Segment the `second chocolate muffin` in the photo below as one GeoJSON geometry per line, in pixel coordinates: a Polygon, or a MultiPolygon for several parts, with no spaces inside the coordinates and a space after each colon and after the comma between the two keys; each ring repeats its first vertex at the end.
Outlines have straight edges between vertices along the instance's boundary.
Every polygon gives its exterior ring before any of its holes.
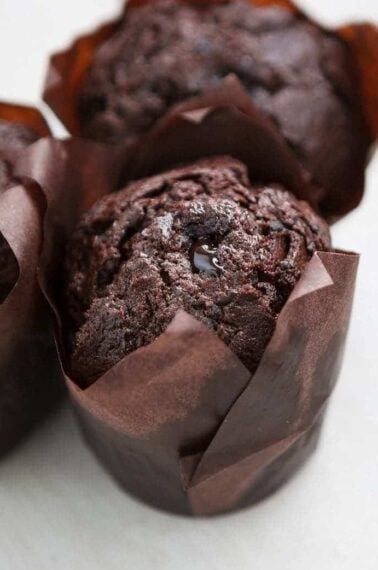
{"type": "Polygon", "coordinates": [[[223,157],[199,162],[130,185],[122,191],[107,196],[94,205],[81,221],[70,244],[66,261],[66,281],[64,296],[70,334],[68,341],[73,375],[83,384],[89,384],[133,350],[150,343],[164,331],[179,309],[183,309],[212,329],[232,349],[251,372],[255,371],[274,329],[277,316],[315,250],[324,250],[330,247],[329,227],[307,206],[279,187],[251,187],[244,165],[233,159],[223,157]]]}
{"type": "Polygon", "coordinates": [[[341,210],[340,200],[352,184],[362,187],[364,170],[370,141],[359,102],[354,71],[348,46],[334,34],[327,32],[305,18],[278,7],[255,7],[247,0],[194,6],[183,0],[158,0],[141,7],[128,9],[116,33],[101,46],[83,79],[77,102],[82,135],[104,141],[117,142],[133,139],[151,127],[172,105],[216,87],[228,74],[236,74],[254,102],[275,124],[306,170],[319,194],[317,201],[324,202],[321,209],[330,215],[341,210]]]}

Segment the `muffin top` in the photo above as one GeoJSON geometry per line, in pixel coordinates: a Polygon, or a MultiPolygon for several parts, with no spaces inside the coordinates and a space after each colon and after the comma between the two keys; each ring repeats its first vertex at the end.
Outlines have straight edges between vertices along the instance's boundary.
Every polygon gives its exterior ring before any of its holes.
{"type": "Polygon", "coordinates": [[[179,0],[158,0],[141,7],[129,9],[117,32],[98,50],[83,80],[77,101],[83,136],[111,142],[130,140],[148,129],[174,104],[213,88],[227,75],[236,74],[255,103],[276,125],[318,189],[327,188],[331,197],[327,207],[332,209],[332,193],[341,188],[346,189],[357,172],[363,173],[369,142],[365,124],[356,95],[354,72],[348,47],[342,40],[305,19],[278,7],[255,7],[247,0],[202,6],[195,6],[179,0]]]}
{"type": "Polygon", "coordinates": [[[255,371],[274,329],[277,316],[314,251],[330,248],[330,239],[326,223],[315,214],[305,202],[300,202],[282,188],[250,185],[245,165],[226,156],[197,162],[130,185],[123,190],[104,197],[84,215],[77,228],[68,249],[65,266],[66,278],[63,297],[69,333],[68,344],[72,371],[75,377],[88,384],[133,350],[150,343],[164,331],[179,309],[184,309],[216,333],[235,352],[251,373],[255,371]]]}

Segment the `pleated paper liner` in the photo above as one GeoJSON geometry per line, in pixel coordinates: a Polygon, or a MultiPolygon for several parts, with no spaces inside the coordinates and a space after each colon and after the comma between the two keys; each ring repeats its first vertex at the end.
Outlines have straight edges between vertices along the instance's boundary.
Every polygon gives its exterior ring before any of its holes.
{"type": "MultiPolygon", "coordinates": [[[[61,376],[55,345],[50,311],[37,283],[37,263],[42,243],[42,222],[46,201],[41,189],[29,180],[15,178],[8,188],[0,188],[0,390],[0,455],[11,449],[40,418],[52,408],[59,396],[59,380],[61,376]]],[[[41,137],[49,135],[49,130],[43,116],[34,108],[0,102],[0,120],[20,124],[32,129],[41,137]]],[[[14,151],[3,147],[0,158],[6,160],[11,171],[23,151],[14,151]]]]}

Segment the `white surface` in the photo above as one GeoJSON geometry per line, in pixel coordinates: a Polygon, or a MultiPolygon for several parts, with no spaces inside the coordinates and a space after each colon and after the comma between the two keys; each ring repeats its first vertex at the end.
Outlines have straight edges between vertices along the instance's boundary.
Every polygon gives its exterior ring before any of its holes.
{"type": "MultiPolygon", "coordinates": [[[[212,520],[189,520],[162,514],[141,505],[122,493],[104,473],[82,443],[68,408],[63,409],[0,465],[0,570],[7,570],[176,570],[180,569],[213,570],[376,570],[378,566],[378,447],[377,310],[378,164],[377,158],[369,170],[367,194],[362,207],[333,229],[334,243],[341,247],[362,252],[362,257],[353,320],[344,366],[327,420],[320,449],[303,471],[278,494],[257,507],[244,512],[212,520]]],[[[99,19],[110,16],[122,2],[115,0],[0,0],[0,97],[37,104],[43,81],[47,55],[67,42],[73,34],[91,28],[99,19]]],[[[353,17],[378,19],[378,0],[345,0],[337,2],[309,0],[301,4],[325,22],[338,23],[353,17]]]]}

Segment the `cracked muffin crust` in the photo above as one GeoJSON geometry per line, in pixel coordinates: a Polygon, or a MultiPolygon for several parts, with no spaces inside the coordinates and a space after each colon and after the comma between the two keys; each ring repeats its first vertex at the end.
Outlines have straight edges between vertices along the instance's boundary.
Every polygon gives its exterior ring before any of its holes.
{"type": "Polygon", "coordinates": [[[330,239],[326,223],[313,212],[307,203],[298,201],[282,188],[250,185],[245,165],[226,156],[202,161],[131,184],[122,191],[108,195],[95,204],[81,219],[68,249],[65,264],[66,279],[63,297],[69,333],[67,341],[73,375],[85,384],[89,384],[133,350],[150,343],[164,331],[179,309],[184,309],[211,329],[234,351],[251,372],[255,371],[274,329],[277,316],[314,251],[330,248],[330,239]]]}
{"type": "MultiPolygon", "coordinates": [[[[158,0],[136,9],[129,9],[119,29],[98,51],[82,82],[77,102],[83,135],[105,141],[116,142],[134,138],[148,129],[173,105],[215,87],[223,78],[232,73],[237,75],[255,103],[276,125],[310,177],[321,198],[323,188],[328,189],[328,197],[341,188],[345,190],[353,177],[362,176],[367,160],[369,138],[356,93],[355,78],[348,47],[342,40],[305,19],[277,7],[255,7],[247,0],[240,0],[209,6],[194,6],[179,0],[158,0]]],[[[328,198],[327,209],[333,209],[332,197],[328,198]]]]}

